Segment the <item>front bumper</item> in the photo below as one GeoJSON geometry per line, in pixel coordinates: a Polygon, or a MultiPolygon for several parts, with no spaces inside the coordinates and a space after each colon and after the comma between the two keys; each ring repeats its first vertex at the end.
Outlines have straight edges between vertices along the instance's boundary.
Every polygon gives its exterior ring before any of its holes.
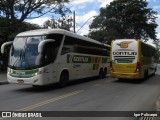
{"type": "Polygon", "coordinates": [[[32,77],[27,78],[17,77],[12,77],[11,75],[7,74],[7,80],[9,83],[20,84],[34,85],[43,85],[41,78],[40,80],[41,76],[40,78],[41,75],[37,75],[32,77]]]}
{"type": "Polygon", "coordinates": [[[112,72],[110,73],[111,77],[112,77],[126,79],[140,79],[141,77],[140,73],[120,73],[116,72],[112,72]]]}

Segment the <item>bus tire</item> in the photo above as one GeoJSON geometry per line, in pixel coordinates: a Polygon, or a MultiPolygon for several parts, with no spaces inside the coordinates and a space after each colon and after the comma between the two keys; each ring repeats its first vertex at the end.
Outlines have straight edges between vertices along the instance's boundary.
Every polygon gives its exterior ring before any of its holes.
{"type": "Polygon", "coordinates": [[[144,79],[145,81],[148,77],[148,72],[149,71],[145,70],[144,75],[144,79]]]}
{"type": "Polygon", "coordinates": [[[63,88],[67,86],[69,80],[69,76],[68,71],[63,71],[60,76],[59,85],[62,89],[63,88]]]}
{"type": "Polygon", "coordinates": [[[103,73],[103,78],[105,78],[107,73],[107,68],[104,68],[103,73]]]}
{"type": "Polygon", "coordinates": [[[118,77],[118,81],[123,81],[125,79],[119,78],[118,77]]]}
{"type": "Polygon", "coordinates": [[[157,70],[155,67],[153,75],[155,75],[155,74],[157,70]]]}
{"type": "Polygon", "coordinates": [[[99,78],[103,78],[104,73],[102,67],[99,72],[99,78]]]}

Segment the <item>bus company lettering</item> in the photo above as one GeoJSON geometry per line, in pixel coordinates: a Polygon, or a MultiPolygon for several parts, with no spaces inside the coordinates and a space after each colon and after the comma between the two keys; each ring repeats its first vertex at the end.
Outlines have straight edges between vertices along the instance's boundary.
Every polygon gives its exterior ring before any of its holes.
{"type": "Polygon", "coordinates": [[[113,55],[137,55],[137,52],[113,52],[113,55]]]}
{"type": "Polygon", "coordinates": [[[67,58],[67,62],[70,63],[89,63],[90,61],[90,57],[86,56],[70,55],[68,55],[67,58]]]}
{"type": "Polygon", "coordinates": [[[89,57],[76,56],[73,57],[73,62],[78,62],[87,63],[89,61],[88,58],[89,57]]]}

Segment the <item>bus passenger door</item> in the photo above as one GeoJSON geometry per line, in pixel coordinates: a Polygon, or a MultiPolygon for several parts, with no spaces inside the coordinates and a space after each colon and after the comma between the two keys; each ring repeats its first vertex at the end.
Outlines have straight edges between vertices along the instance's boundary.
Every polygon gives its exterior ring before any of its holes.
{"type": "Polygon", "coordinates": [[[53,74],[54,64],[53,63],[55,59],[56,56],[55,53],[54,41],[53,43],[51,42],[46,44],[45,45],[43,50],[45,50],[43,52],[42,63],[44,67],[44,72],[45,70],[44,75],[44,80],[45,78],[44,82],[48,83],[52,83],[54,80],[53,81],[55,74],[53,74]]]}

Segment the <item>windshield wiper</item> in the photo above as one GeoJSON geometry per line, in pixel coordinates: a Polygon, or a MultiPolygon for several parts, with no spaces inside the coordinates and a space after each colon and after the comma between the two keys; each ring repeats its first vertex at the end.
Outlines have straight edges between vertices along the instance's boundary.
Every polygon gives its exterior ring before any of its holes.
{"type": "Polygon", "coordinates": [[[15,68],[16,63],[22,59],[22,54],[23,56],[22,52],[23,54],[22,50],[19,56],[14,63],[13,66],[15,68]]]}

